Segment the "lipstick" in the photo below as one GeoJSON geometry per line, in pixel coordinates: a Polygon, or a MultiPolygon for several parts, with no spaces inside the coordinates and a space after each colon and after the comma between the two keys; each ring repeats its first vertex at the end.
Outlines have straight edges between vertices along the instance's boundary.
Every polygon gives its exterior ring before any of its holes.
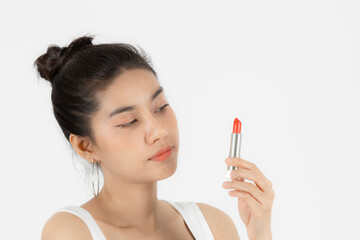
{"type": "MultiPolygon", "coordinates": [[[[241,121],[237,118],[235,118],[233,125],[233,131],[231,135],[231,140],[229,157],[235,157],[240,158],[241,138],[241,121]]],[[[230,179],[231,179],[231,171],[235,169],[238,169],[238,167],[232,166],[227,166],[227,170],[225,174],[225,178],[230,179]]],[[[239,180],[241,180],[240,177],[239,180]]]]}

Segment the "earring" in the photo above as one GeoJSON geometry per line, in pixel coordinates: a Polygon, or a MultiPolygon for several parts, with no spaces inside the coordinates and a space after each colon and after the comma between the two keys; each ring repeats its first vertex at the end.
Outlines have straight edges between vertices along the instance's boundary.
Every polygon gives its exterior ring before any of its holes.
{"type": "Polygon", "coordinates": [[[92,163],[92,185],[94,196],[95,198],[99,193],[99,165],[98,161],[95,161],[95,159],[92,163]],[[95,165],[96,163],[97,175],[97,189],[98,187],[97,192],[97,194],[95,194],[94,180],[95,176],[94,178],[94,171],[95,165]]]}

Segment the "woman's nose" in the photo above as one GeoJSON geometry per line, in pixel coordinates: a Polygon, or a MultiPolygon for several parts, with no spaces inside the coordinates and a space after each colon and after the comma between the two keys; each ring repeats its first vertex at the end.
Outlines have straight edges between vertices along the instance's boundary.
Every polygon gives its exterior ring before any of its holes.
{"type": "Polygon", "coordinates": [[[160,139],[165,137],[168,134],[166,129],[165,129],[163,125],[159,120],[152,116],[151,116],[147,118],[147,123],[148,121],[146,132],[147,130],[146,134],[147,138],[150,143],[154,142],[156,139],[160,138],[160,139]]]}

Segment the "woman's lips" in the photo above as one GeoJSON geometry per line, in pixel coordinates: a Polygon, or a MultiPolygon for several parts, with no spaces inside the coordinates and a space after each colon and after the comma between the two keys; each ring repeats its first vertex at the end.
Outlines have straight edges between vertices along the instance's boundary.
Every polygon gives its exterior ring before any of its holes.
{"type": "Polygon", "coordinates": [[[164,160],[170,156],[172,151],[173,146],[167,146],[167,147],[160,150],[148,160],[153,160],[157,161],[160,160],[164,160]]]}

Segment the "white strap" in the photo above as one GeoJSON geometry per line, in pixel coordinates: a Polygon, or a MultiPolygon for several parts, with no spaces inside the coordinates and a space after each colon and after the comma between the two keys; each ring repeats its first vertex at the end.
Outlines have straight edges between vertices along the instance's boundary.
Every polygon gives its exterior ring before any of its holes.
{"type": "Polygon", "coordinates": [[[196,240],[214,240],[211,230],[207,222],[200,209],[196,203],[192,201],[186,202],[172,202],[166,201],[169,203],[180,213],[196,240]]]}
{"type": "Polygon", "coordinates": [[[91,233],[93,240],[106,240],[105,236],[104,235],[94,219],[89,212],[85,209],[79,206],[66,206],[56,210],[59,211],[65,211],[73,214],[77,216],[83,220],[85,222],[89,229],[91,233]]]}

